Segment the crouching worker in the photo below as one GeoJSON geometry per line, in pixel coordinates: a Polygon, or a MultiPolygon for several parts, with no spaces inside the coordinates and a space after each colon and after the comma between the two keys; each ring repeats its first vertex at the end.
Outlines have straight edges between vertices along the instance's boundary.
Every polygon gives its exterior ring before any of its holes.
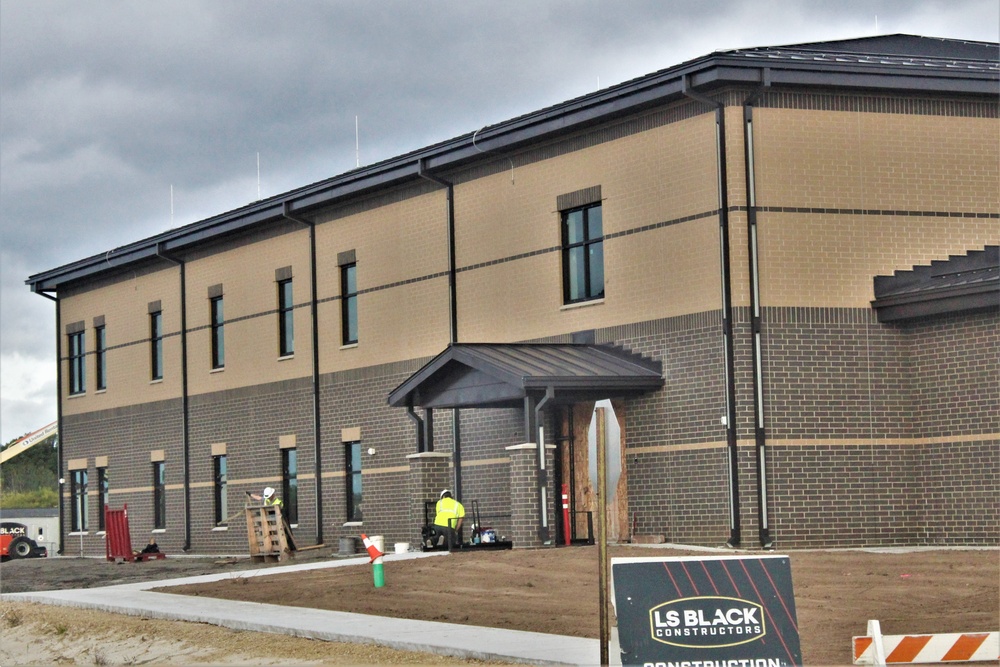
{"type": "Polygon", "coordinates": [[[436,514],[434,522],[434,527],[440,534],[445,536],[449,548],[461,546],[461,529],[465,514],[464,506],[458,501],[454,499],[450,490],[446,489],[441,492],[436,507],[436,514]]]}

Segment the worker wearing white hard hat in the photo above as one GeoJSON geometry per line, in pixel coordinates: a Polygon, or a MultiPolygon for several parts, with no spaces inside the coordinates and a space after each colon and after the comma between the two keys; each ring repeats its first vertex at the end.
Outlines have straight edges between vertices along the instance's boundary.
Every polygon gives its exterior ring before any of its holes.
{"type": "Polygon", "coordinates": [[[273,505],[282,506],[283,504],[281,499],[275,495],[275,489],[272,487],[265,487],[263,491],[262,495],[250,494],[252,498],[259,500],[263,500],[264,505],[273,505]]]}

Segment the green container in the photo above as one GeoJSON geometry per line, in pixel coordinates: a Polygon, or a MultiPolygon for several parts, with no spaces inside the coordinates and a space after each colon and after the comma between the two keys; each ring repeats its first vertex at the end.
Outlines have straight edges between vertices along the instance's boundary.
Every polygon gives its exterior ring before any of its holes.
{"type": "Polygon", "coordinates": [[[373,570],[374,584],[376,588],[384,587],[385,583],[383,565],[380,558],[373,565],[373,570]]]}

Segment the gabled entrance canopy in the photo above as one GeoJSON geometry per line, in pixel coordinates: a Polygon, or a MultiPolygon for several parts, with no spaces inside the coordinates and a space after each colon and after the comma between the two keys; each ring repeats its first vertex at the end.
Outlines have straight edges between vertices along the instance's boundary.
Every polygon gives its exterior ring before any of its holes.
{"type": "Polygon", "coordinates": [[[616,397],[634,396],[657,390],[664,385],[661,363],[613,346],[585,344],[494,344],[456,343],[451,345],[392,392],[388,398],[389,405],[397,407],[450,408],[487,407],[520,407],[526,398],[548,395],[556,403],[570,403],[616,397]]]}

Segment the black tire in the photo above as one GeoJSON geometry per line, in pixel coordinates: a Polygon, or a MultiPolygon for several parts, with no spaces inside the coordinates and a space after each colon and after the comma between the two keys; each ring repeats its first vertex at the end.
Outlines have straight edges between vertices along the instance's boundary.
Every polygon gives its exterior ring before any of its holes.
{"type": "Polygon", "coordinates": [[[34,543],[27,537],[21,536],[12,541],[9,548],[9,554],[11,558],[17,559],[30,557],[35,548],[34,543]]]}

